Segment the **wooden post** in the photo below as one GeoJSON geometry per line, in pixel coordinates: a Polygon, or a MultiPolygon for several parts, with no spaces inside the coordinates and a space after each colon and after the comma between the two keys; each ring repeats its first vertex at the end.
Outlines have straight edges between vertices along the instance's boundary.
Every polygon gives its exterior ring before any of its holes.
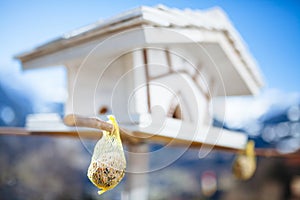
{"type": "MultiPolygon", "coordinates": [[[[144,200],[148,199],[148,184],[149,154],[149,145],[144,143],[140,143],[132,144],[132,143],[128,145],[127,161],[126,176],[126,186],[125,190],[122,194],[122,200],[144,200]]],[[[144,91],[142,96],[137,96],[135,100],[137,105],[147,105],[147,107],[141,106],[136,108],[135,112],[140,113],[151,113],[151,104],[149,82],[149,71],[147,49],[143,49],[138,51],[133,52],[133,66],[138,67],[133,71],[137,73],[134,78],[135,79],[134,88],[138,88],[146,83],[146,87],[144,91]],[[143,69],[139,68],[139,66],[143,66],[143,69]],[[146,72],[143,74],[140,72],[146,72]]]]}
{"type": "Polygon", "coordinates": [[[134,145],[130,145],[128,148],[129,154],[128,152],[127,161],[126,184],[126,188],[123,194],[122,195],[122,200],[147,200],[148,198],[148,179],[149,159],[149,155],[147,154],[149,151],[149,145],[147,144],[138,144],[134,145]]]}

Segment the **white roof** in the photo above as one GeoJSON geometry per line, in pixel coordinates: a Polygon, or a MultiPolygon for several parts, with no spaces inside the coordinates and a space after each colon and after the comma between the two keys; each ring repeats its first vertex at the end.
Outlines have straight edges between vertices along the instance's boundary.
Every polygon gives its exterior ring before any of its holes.
{"type": "Polygon", "coordinates": [[[259,89],[263,84],[263,79],[255,61],[249,52],[245,43],[228,18],[224,11],[217,7],[205,10],[195,10],[187,9],[181,10],[174,8],[169,8],[163,5],[159,5],[155,7],[142,6],[125,12],[103,21],[99,21],[95,23],[64,34],[63,36],[37,47],[30,51],[25,52],[16,56],[23,64],[27,62],[58,51],[64,49],[83,43],[93,38],[102,36],[119,30],[123,30],[129,27],[144,26],[148,26],[174,28],[190,28],[202,30],[216,31],[223,33],[233,48],[240,61],[244,65],[249,76],[259,89]]]}

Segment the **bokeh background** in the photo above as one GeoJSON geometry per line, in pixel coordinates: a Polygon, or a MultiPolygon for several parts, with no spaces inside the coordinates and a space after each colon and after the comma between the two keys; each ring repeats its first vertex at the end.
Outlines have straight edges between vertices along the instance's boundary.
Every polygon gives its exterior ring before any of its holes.
{"type": "MultiPolygon", "coordinates": [[[[212,0],[198,1],[109,1],[72,1],[2,0],[0,4],[0,126],[25,126],[25,115],[33,113],[63,113],[63,104],[67,97],[66,82],[66,72],[62,66],[22,71],[20,64],[12,57],[20,53],[75,29],[141,5],[153,6],[159,4],[179,8],[203,9],[218,6],[224,10],[247,44],[250,51],[260,67],[265,79],[266,84],[260,94],[254,97],[241,97],[229,98],[225,105],[226,109],[225,124],[219,122],[223,117],[216,110],[214,123],[229,129],[242,131],[255,141],[257,147],[274,148],[282,153],[299,152],[300,146],[300,68],[298,59],[300,50],[300,1],[285,0],[221,1],[212,0]]],[[[91,156],[83,146],[80,140],[63,138],[6,136],[0,136],[0,199],[121,199],[125,180],[115,189],[101,196],[97,196],[97,189],[87,180],[86,171],[91,156]]],[[[176,162],[164,169],[153,173],[149,179],[150,199],[295,199],[300,198],[300,159],[259,158],[257,171],[254,177],[248,181],[237,181],[232,176],[231,167],[234,157],[232,153],[212,152],[206,158],[198,159],[198,150],[189,150],[176,162]]],[[[86,141],[85,143],[93,146],[96,141],[86,141]]],[[[160,148],[157,144],[150,149],[160,148]]],[[[170,153],[176,149],[170,149],[170,153]]]]}

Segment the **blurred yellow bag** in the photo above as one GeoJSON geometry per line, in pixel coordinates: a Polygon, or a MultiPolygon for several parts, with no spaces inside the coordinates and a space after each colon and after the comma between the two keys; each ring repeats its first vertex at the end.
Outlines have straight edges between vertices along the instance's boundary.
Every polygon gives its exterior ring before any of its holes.
{"type": "Polygon", "coordinates": [[[233,168],[232,168],[234,176],[238,179],[244,180],[248,180],[249,179],[254,175],[256,168],[256,163],[255,146],[254,141],[249,141],[247,144],[245,151],[236,156],[236,158],[233,164],[233,168]]]}
{"type": "Polygon", "coordinates": [[[113,188],[121,181],[125,174],[126,162],[122,144],[119,131],[119,128],[114,116],[109,116],[109,120],[108,122],[112,123],[114,128],[112,132],[103,131],[103,135],[101,139],[96,143],[93,154],[87,175],[91,182],[100,189],[97,194],[102,194],[108,190],[113,188]]]}

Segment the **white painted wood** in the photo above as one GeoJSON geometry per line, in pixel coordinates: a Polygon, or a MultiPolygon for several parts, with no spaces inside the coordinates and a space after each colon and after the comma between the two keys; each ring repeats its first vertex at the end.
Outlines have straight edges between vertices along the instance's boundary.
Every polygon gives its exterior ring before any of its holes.
{"type": "Polygon", "coordinates": [[[173,48],[169,50],[171,51],[170,55],[170,62],[171,60],[173,70],[178,71],[182,70],[186,70],[185,66],[185,62],[184,59],[180,53],[178,56],[178,51],[175,49],[173,48]]]}
{"type": "Polygon", "coordinates": [[[147,83],[145,67],[143,55],[143,49],[139,49],[132,52],[133,59],[132,72],[134,76],[132,80],[133,80],[133,87],[127,90],[131,90],[130,93],[129,104],[132,114],[139,114],[148,113],[147,91],[146,84],[147,83]]]}
{"type": "MultiPolygon", "coordinates": [[[[211,116],[205,116],[207,107],[208,109],[208,104],[207,100],[204,96],[199,90],[194,82],[189,75],[182,73],[176,73],[168,76],[157,79],[150,82],[151,97],[151,101],[153,106],[158,105],[166,112],[170,103],[172,98],[180,94],[179,102],[182,104],[182,108],[183,116],[186,116],[185,120],[190,121],[197,123],[203,124],[205,118],[211,116]]],[[[161,117],[162,121],[164,119],[161,117]]]]}
{"type": "Polygon", "coordinates": [[[200,70],[199,69],[199,74],[197,75],[196,76],[195,80],[197,84],[201,89],[204,93],[210,95],[210,92],[209,83],[211,79],[210,75],[209,74],[205,68],[204,68],[200,70]]]}
{"type": "Polygon", "coordinates": [[[73,110],[73,96],[74,90],[73,92],[74,87],[74,83],[76,76],[77,71],[79,67],[79,65],[75,63],[76,64],[70,64],[66,66],[67,72],[67,81],[68,95],[66,103],[65,101],[64,113],[67,114],[74,113],[73,110]]]}
{"type": "Polygon", "coordinates": [[[127,160],[128,166],[127,164],[126,175],[126,183],[125,190],[122,195],[123,196],[122,200],[147,200],[149,195],[148,176],[149,161],[149,157],[147,153],[149,152],[149,149],[148,144],[140,144],[138,145],[132,145],[128,147],[127,160]]]}
{"type": "Polygon", "coordinates": [[[98,60],[87,61],[78,67],[79,63],[68,64],[69,78],[68,76],[69,84],[69,96],[66,107],[67,109],[67,113],[77,113],[83,115],[89,115],[91,116],[98,115],[101,108],[105,107],[117,117],[119,121],[128,121],[129,112],[128,101],[130,98],[131,93],[133,89],[133,80],[134,75],[132,69],[131,70],[133,59],[132,54],[128,53],[114,59],[106,59],[99,56],[98,60]]]}
{"type": "Polygon", "coordinates": [[[143,29],[135,29],[130,31],[124,31],[110,37],[109,35],[105,35],[96,39],[89,40],[89,41],[72,46],[68,48],[58,48],[58,50],[50,54],[39,56],[23,62],[23,69],[30,69],[35,68],[61,65],[71,62],[76,62],[82,64],[83,60],[87,59],[91,62],[92,60],[99,61],[99,56],[104,59],[119,56],[128,51],[141,46],[145,43],[144,40],[143,29]]]}
{"type": "Polygon", "coordinates": [[[149,66],[148,68],[149,70],[149,75],[152,77],[161,75],[169,72],[169,68],[166,57],[165,49],[155,48],[151,48],[147,49],[148,62],[149,66]]]}
{"type": "MultiPolygon", "coordinates": [[[[189,142],[193,142],[192,141],[206,144],[237,149],[244,149],[248,139],[247,135],[243,134],[243,133],[231,131],[223,129],[210,126],[192,123],[170,118],[167,118],[163,121],[154,120],[158,118],[154,113],[149,116],[140,116],[136,123],[141,124],[151,124],[147,127],[134,125],[135,124],[128,125],[127,123],[121,126],[131,131],[140,132],[145,134],[149,134],[153,136],[162,136],[170,138],[175,138],[179,140],[184,140],[189,142]],[[147,122],[150,119],[152,123],[147,122]]],[[[169,145],[172,145],[172,141],[170,141],[169,145]]]]}
{"type": "MultiPolygon", "coordinates": [[[[154,45],[159,44],[168,44],[169,46],[177,44],[184,43],[179,48],[184,49],[179,54],[185,49],[183,56],[197,64],[197,62],[210,63],[212,59],[218,67],[219,71],[226,72],[222,73],[214,72],[215,76],[225,76],[221,78],[224,79],[239,81],[233,86],[239,86],[240,89],[227,85],[228,81],[224,81],[226,91],[226,95],[241,95],[252,93],[257,93],[259,87],[259,79],[254,77],[257,77],[256,72],[246,66],[236,55],[235,51],[225,36],[218,32],[211,32],[203,30],[183,29],[178,30],[174,29],[152,29],[146,28],[146,29],[133,32],[116,39],[110,39],[101,44],[101,48],[97,48],[89,58],[90,62],[93,60],[97,61],[100,59],[95,55],[100,55],[104,58],[110,56],[123,54],[122,53],[125,49],[129,50],[133,48],[142,46],[144,44],[143,33],[145,33],[145,38],[148,44],[154,45]],[[193,43],[196,42],[200,42],[201,46],[197,47],[197,44],[193,44],[199,49],[192,49],[186,48],[186,43],[193,43]],[[225,55],[221,60],[216,51],[225,51],[225,55]],[[132,43],[124,42],[130,40],[130,38],[139,38],[132,43]],[[218,48],[210,49],[215,45],[221,45],[222,49],[218,48]],[[205,56],[203,52],[209,52],[211,59],[206,55],[205,56]],[[226,64],[226,70],[222,70],[225,62],[226,64]],[[202,51],[201,55],[197,55],[198,51],[202,51]],[[235,73],[227,73],[232,70],[235,73]]],[[[103,40],[100,40],[95,41],[67,49],[29,61],[24,63],[24,67],[32,68],[41,66],[45,66],[62,64],[76,60],[79,64],[87,54],[98,44],[103,40]]],[[[225,95],[221,90],[215,94],[218,95],[225,95]]],[[[213,65],[211,69],[216,68],[213,65]]],[[[162,59],[162,63],[164,66],[164,62],[162,59]]],[[[154,53],[150,53],[151,56],[154,53]]]]}

